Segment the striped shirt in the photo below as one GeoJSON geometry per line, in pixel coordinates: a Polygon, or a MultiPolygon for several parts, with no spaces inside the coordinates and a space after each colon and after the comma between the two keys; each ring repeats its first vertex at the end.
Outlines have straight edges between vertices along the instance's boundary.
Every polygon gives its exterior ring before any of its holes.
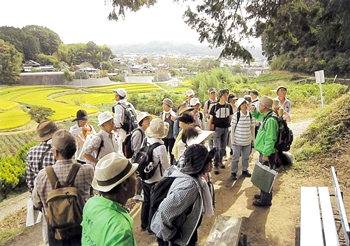
{"type": "MultiPolygon", "coordinates": [[[[46,172],[44,168],[39,173],[35,182],[35,187],[34,191],[32,195],[33,203],[35,207],[39,208],[43,207],[46,215],[47,202],[47,198],[48,194],[52,189],[51,185],[46,172]]],[[[87,164],[83,164],[80,168],[77,174],[74,182],[74,186],[78,189],[85,202],[90,196],[90,189],[91,185],[94,175],[94,171],[92,166],[87,164]]],[[[67,160],[58,160],[55,165],[52,166],[55,173],[60,184],[64,184],[69,173],[74,163],[72,159],[67,160]]]]}
{"type": "Polygon", "coordinates": [[[255,120],[252,116],[251,118],[248,111],[246,115],[241,111],[240,110],[240,115],[238,123],[237,122],[237,116],[238,112],[236,112],[233,116],[231,126],[231,140],[233,145],[246,146],[251,144],[251,142],[254,138],[254,130],[255,120]]]}

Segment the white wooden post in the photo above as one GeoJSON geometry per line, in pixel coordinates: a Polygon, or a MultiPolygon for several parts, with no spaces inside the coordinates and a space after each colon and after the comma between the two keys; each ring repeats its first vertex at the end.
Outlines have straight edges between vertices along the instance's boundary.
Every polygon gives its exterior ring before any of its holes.
{"type": "Polygon", "coordinates": [[[322,87],[322,83],[326,82],[325,81],[324,76],[324,70],[319,70],[321,71],[315,71],[316,83],[318,83],[320,86],[320,91],[321,97],[322,109],[324,106],[323,94],[322,87]]]}

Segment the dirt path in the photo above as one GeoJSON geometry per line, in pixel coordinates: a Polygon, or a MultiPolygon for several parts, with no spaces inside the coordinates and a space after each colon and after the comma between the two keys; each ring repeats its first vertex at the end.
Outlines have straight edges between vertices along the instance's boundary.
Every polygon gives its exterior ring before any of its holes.
{"type": "MultiPolygon", "coordinates": [[[[230,216],[243,218],[243,225],[242,232],[248,236],[248,242],[250,246],[288,245],[287,246],[297,245],[298,239],[298,234],[300,207],[300,186],[311,184],[327,186],[329,182],[322,179],[314,178],[309,178],[305,179],[291,172],[284,172],[280,173],[274,186],[273,206],[266,208],[257,208],[252,205],[253,197],[259,190],[251,184],[250,179],[239,177],[237,181],[233,182],[230,178],[230,158],[226,163],[226,168],[221,171],[220,175],[213,175],[213,182],[215,186],[216,201],[215,216],[203,219],[202,224],[199,229],[199,245],[204,245],[206,239],[208,235],[216,217],[221,214],[230,216]]],[[[157,245],[155,236],[150,235],[140,229],[140,219],[141,203],[137,203],[133,208],[130,215],[135,219],[134,230],[138,245],[144,246],[151,245],[157,245]]],[[[12,241],[4,245],[25,245],[32,246],[42,245],[41,236],[41,224],[26,230],[12,241]]],[[[311,119],[289,124],[293,132],[295,137],[299,136],[313,120],[311,119]]],[[[0,206],[0,221],[4,216],[4,212],[7,215],[11,214],[9,207],[13,207],[9,201],[8,205],[0,206]]],[[[258,153],[254,152],[249,169],[251,172],[254,164],[258,157],[258,153]]],[[[25,206],[28,196],[22,195],[27,199],[18,199],[16,206],[25,206]]]]}

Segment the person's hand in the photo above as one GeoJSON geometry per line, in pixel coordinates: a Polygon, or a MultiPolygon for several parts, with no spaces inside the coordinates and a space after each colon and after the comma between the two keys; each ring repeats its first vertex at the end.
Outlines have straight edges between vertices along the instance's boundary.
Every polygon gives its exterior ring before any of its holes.
{"type": "Polygon", "coordinates": [[[269,158],[267,156],[263,156],[262,159],[263,163],[268,162],[269,162],[269,158]]]}

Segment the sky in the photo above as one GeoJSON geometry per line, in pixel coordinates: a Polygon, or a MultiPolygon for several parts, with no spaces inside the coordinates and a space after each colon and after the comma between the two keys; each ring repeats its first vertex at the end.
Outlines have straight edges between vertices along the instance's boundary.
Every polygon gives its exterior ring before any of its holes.
{"type": "Polygon", "coordinates": [[[74,43],[85,43],[92,41],[99,45],[107,44],[146,43],[156,40],[161,41],[185,42],[199,44],[198,38],[198,34],[184,23],[182,19],[182,15],[187,6],[171,2],[173,0],[159,0],[157,4],[148,8],[144,8],[136,12],[126,12],[126,20],[112,21],[108,21],[107,17],[112,8],[108,0],[35,0],[25,1],[3,0],[1,3],[0,26],[11,26],[21,28],[27,25],[37,25],[46,27],[57,33],[65,44],[74,43]]]}

